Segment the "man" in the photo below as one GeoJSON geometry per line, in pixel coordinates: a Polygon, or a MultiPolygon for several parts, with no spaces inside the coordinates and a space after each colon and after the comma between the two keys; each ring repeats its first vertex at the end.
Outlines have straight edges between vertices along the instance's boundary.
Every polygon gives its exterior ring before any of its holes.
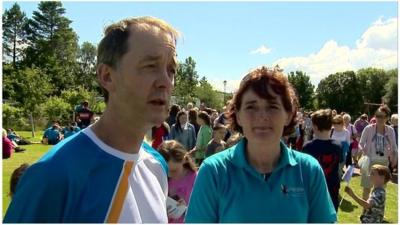
{"type": "Polygon", "coordinates": [[[42,143],[53,145],[56,145],[61,139],[60,126],[58,121],[53,121],[53,122],[52,126],[46,129],[43,136],[42,141],[42,143]]]}
{"type": "Polygon", "coordinates": [[[37,163],[31,166],[21,180],[3,222],[62,222],[97,223],[101,222],[114,223],[167,223],[166,202],[168,181],[166,163],[158,153],[143,141],[145,133],[154,126],[162,123],[166,117],[177,65],[175,48],[178,32],[164,21],[150,17],[141,17],[121,21],[108,27],[98,47],[97,79],[104,92],[107,105],[102,117],[94,124],[56,146],[37,163]]]}
{"type": "Polygon", "coordinates": [[[88,100],[87,102],[86,100],[82,102],[81,106],[82,106],[77,112],[77,117],[78,125],[80,129],[83,129],[89,126],[90,125],[93,118],[93,114],[94,114],[89,108],[88,100]]]}

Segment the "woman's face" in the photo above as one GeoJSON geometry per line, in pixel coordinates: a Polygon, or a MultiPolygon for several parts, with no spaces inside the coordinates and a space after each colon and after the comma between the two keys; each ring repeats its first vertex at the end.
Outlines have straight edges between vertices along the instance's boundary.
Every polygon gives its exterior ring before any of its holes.
{"type": "Polygon", "coordinates": [[[388,115],[386,115],[386,113],[381,111],[377,111],[375,115],[376,119],[376,123],[379,125],[385,125],[388,120],[388,115]]]}
{"type": "Polygon", "coordinates": [[[292,115],[285,110],[280,96],[279,96],[269,87],[269,91],[273,98],[268,100],[259,97],[254,91],[250,89],[245,92],[242,97],[242,103],[239,110],[236,115],[238,124],[242,127],[244,136],[250,141],[261,142],[274,142],[279,141],[282,136],[284,126],[286,126],[291,122],[292,115]]]}
{"type": "Polygon", "coordinates": [[[181,125],[185,124],[186,123],[188,119],[186,114],[183,114],[178,118],[181,125]]]}

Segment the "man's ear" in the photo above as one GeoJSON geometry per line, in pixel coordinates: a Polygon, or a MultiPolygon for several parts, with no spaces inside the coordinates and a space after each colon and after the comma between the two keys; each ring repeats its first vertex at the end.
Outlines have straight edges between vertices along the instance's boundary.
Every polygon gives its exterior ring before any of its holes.
{"type": "Polygon", "coordinates": [[[97,70],[97,79],[100,86],[107,90],[109,92],[115,90],[115,77],[113,77],[113,71],[114,71],[111,66],[107,65],[102,63],[103,64],[98,65],[97,70]]]}

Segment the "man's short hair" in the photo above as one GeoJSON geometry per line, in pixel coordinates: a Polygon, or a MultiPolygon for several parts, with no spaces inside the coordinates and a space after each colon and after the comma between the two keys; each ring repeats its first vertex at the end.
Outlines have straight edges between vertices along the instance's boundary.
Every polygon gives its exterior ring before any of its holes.
{"type": "Polygon", "coordinates": [[[322,131],[331,130],[332,125],[332,121],[333,117],[331,109],[322,109],[315,112],[311,115],[311,119],[314,126],[315,125],[319,131],[322,131]]]}
{"type": "MultiPolygon", "coordinates": [[[[104,36],[100,42],[98,46],[97,61],[97,65],[105,64],[115,69],[123,55],[127,53],[129,49],[128,40],[130,33],[130,28],[133,26],[139,27],[144,30],[148,30],[155,27],[168,34],[170,34],[176,44],[177,39],[180,35],[178,31],[166,22],[160,19],[152,17],[138,17],[134,18],[130,18],[122,20],[116,23],[110,25],[106,28],[104,32],[104,36]]],[[[105,102],[109,101],[108,100],[108,91],[106,90],[100,85],[104,95],[105,102]]]]}
{"type": "Polygon", "coordinates": [[[379,176],[383,176],[384,178],[385,185],[389,180],[390,182],[391,176],[391,174],[389,168],[385,166],[377,164],[376,164],[371,167],[371,172],[374,171],[376,171],[377,172],[379,176]]]}

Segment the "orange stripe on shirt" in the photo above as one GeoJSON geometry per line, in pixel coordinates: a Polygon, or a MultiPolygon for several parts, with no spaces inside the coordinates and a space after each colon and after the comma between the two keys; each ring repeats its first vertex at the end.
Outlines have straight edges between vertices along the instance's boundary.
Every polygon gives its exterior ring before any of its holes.
{"type": "Polygon", "coordinates": [[[131,173],[133,165],[133,161],[129,161],[125,162],[123,174],[120,180],[118,188],[113,201],[112,206],[107,219],[106,222],[109,223],[118,223],[118,220],[121,213],[128,188],[128,179],[131,173]]]}

